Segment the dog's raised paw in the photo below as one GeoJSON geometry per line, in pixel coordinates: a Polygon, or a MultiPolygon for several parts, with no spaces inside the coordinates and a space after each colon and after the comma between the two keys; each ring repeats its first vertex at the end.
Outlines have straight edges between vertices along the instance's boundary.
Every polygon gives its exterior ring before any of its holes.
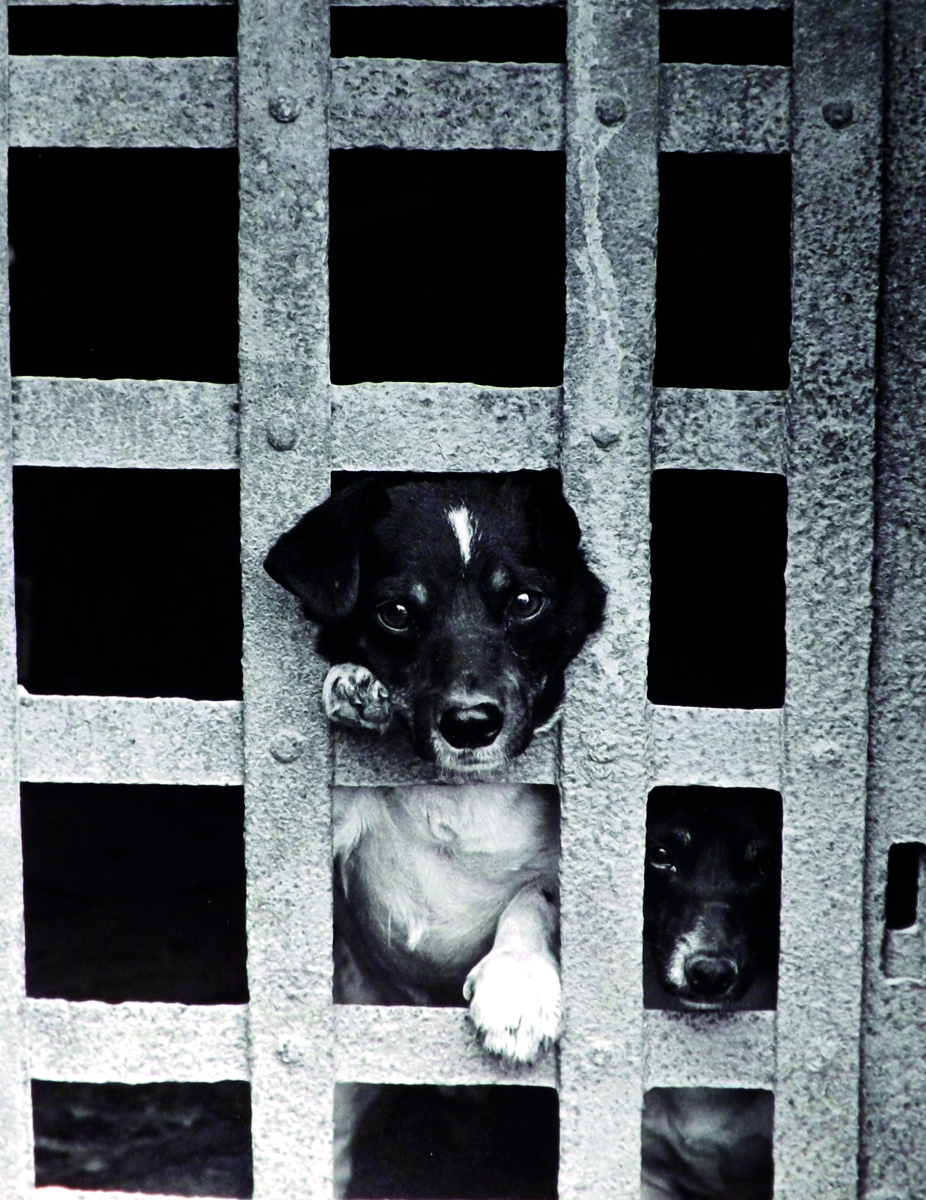
{"type": "Polygon", "coordinates": [[[326,714],[331,721],[351,727],[383,732],[391,722],[392,710],[388,690],[367,667],[351,663],[333,665],[328,672],[323,685],[323,702],[326,714]]]}
{"type": "Polygon", "coordinates": [[[469,1013],[486,1050],[512,1062],[532,1063],[543,1050],[552,1045],[562,1033],[562,1001],[559,969],[551,957],[536,953],[523,953],[508,949],[491,950],[470,972],[464,984],[463,997],[470,1002],[469,1013]]]}

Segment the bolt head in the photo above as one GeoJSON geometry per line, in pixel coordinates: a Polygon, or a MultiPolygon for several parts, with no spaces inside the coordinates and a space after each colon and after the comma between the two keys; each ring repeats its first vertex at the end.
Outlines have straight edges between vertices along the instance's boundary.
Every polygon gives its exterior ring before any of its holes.
{"type": "Polygon", "coordinates": [[[297,98],[293,94],[280,92],[269,101],[269,111],[276,121],[283,123],[290,123],[296,120],[301,112],[301,106],[297,98]]]}
{"type": "Polygon", "coordinates": [[[596,115],[600,123],[607,127],[611,127],[622,124],[626,117],[626,104],[620,96],[614,95],[600,97],[596,104],[596,115]]]}
{"type": "Polygon", "coordinates": [[[853,106],[850,101],[841,101],[837,102],[828,102],[823,105],[823,116],[826,123],[833,129],[841,129],[849,125],[853,120],[854,115],[853,106]]]}
{"type": "Polygon", "coordinates": [[[269,444],[278,451],[289,451],[295,446],[298,435],[296,423],[292,418],[278,416],[270,418],[266,425],[266,434],[269,444]]]}
{"type": "Polygon", "coordinates": [[[299,758],[303,752],[306,740],[296,731],[289,729],[282,729],[278,733],[271,744],[270,751],[275,760],[282,764],[288,764],[299,758]]]}

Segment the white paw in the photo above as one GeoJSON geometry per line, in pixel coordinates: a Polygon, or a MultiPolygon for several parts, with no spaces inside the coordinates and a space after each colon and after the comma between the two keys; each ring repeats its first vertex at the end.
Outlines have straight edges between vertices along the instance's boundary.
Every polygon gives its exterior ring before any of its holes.
{"type": "Polygon", "coordinates": [[[369,669],[360,665],[348,663],[335,665],[330,668],[323,685],[323,701],[326,714],[331,721],[352,727],[382,732],[390,724],[392,712],[388,691],[369,669]]]}
{"type": "Polygon", "coordinates": [[[464,998],[470,1002],[470,1016],[487,1050],[513,1062],[533,1062],[541,1051],[554,1043],[563,1031],[560,975],[556,963],[548,956],[535,953],[521,953],[505,949],[491,951],[470,972],[464,984],[464,998]]]}

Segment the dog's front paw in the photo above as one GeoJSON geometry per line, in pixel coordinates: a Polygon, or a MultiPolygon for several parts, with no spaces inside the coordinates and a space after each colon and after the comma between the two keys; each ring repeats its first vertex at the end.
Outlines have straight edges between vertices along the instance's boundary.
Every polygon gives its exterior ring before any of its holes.
{"type": "Polygon", "coordinates": [[[387,689],[368,668],[357,664],[348,663],[331,666],[323,685],[323,702],[327,716],[331,721],[351,727],[383,732],[391,721],[392,709],[387,689]]]}
{"type": "Polygon", "coordinates": [[[518,952],[510,949],[495,949],[483,958],[468,975],[463,988],[464,998],[470,1002],[470,1016],[487,1050],[513,1062],[533,1062],[541,1051],[553,1044],[562,1032],[562,1002],[559,970],[552,958],[542,954],[518,952]]]}

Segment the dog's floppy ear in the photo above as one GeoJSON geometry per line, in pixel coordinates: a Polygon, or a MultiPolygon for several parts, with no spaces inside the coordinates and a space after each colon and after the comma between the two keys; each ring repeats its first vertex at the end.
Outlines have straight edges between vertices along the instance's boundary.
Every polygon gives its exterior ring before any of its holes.
{"type": "Polygon", "coordinates": [[[263,566],[273,579],[301,599],[307,618],[321,624],[330,624],[342,620],[350,614],[357,601],[360,573],[360,543],[363,532],[371,522],[387,510],[389,502],[385,486],[376,480],[368,480],[350,486],[335,494],[310,511],[291,529],[282,535],[270,550],[263,566]]]}
{"type": "Polygon", "coordinates": [[[561,475],[555,468],[541,471],[523,473],[522,477],[528,486],[528,506],[535,519],[537,536],[541,549],[549,555],[560,558],[570,555],[578,548],[581,534],[577,516],[563,495],[561,475]]]}

